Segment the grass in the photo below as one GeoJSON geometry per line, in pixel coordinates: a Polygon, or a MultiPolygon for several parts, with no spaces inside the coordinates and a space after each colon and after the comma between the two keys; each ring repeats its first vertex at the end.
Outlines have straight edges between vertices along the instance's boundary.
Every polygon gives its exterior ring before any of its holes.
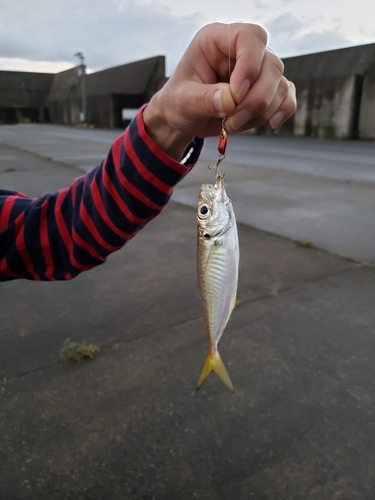
{"type": "Polygon", "coordinates": [[[335,137],[335,125],[332,123],[327,123],[323,128],[323,138],[326,139],[334,139],[335,137]]]}
{"type": "Polygon", "coordinates": [[[64,342],[62,349],[60,351],[60,359],[67,362],[76,363],[89,359],[92,359],[100,350],[98,346],[91,344],[88,345],[84,342],[80,343],[72,342],[70,338],[66,338],[64,342]]]}
{"type": "Polygon", "coordinates": [[[315,249],[319,249],[318,245],[308,240],[296,239],[292,240],[299,246],[303,247],[304,248],[315,249]]]}

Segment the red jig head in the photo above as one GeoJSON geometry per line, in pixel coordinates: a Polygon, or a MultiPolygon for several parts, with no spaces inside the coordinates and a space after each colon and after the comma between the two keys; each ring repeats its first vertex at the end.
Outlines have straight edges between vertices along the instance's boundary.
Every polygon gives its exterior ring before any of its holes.
{"type": "Polygon", "coordinates": [[[225,153],[227,144],[227,133],[225,129],[226,124],[227,125],[228,120],[227,116],[226,118],[224,118],[222,122],[222,126],[220,134],[218,146],[219,156],[218,160],[215,166],[216,167],[210,167],[208,164],[208,168],[213,169],[215,169],[216,177],[216,178],[220,178],[224,177],[220,174],[219,167],[220,163],[222,162],[225,157],[225,153]]]}
{"type": "Polygon", "coordinates": [[[227,144],[227,134],[225,129],[223,125],[220,134],[218,146],[218,150],[220,155],[225,155],[226,148],[227,144]]]}

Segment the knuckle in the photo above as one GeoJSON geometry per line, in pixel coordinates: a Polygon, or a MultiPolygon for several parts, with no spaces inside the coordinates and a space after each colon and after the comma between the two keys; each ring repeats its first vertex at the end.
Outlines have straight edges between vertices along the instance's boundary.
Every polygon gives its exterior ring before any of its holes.
{"type": "Polygon", "coordinates": [[[283,102],[283,107],[285,107],[286,113],[289,118],[291,116],[296,112],[297,108],[297,100],[295,92],[295,87],[293,83],[291,82],[287,82],[288,84],[288,90],[285,98],[283,102]]]}
{"type": "Polygon", "coordinates": [[[284,97],[286,97],[289,92],[290,88],[289,84],[286,78],[284,77],[282,77],[279,84],[279,89],[284,99],[284,97]]]}
{"type": "Polygon", "coordinates": [[[279,58],[278,57],[277,66],[279,71],[282,76],[284,73],[284,65],[283,61],[279,58]]]}
{"type": "Polygon", "coordinates": [[[291,104],[290,105],[290,111],[291,115],[295,113],[297,109],[297,99],[295,95],[295,93],[293,93],[293,95],[289,100],[291,104]]]}
{"type": "Polygon", "coordinates": [[[262,93],[254,97],[253,102],[253,113],[254,115],[258,115],[265,111],[269,106],[271,101],[270,100],[267,95],[262,93]]]}
{"type": "Polygon", "coordinates": [[[212,106],[213,108],[213,104],[212,95],[208,88],[201,95],[201,103],[202,109],[203,109],[210,115],[212,115],[213,111],[212,106]]]}
{"type": "Polygon", "coordinates": [[[268,52],[270,59],[271,62],[273,66],[275,73],[280,77],[283,75],[284,71],[284,64],[282,60],[276,55],[270,52],[268,52]]]}
{"type": "Polygon", "coordinates": [[[263,45],[264,44],[266,47],[268,40],[268,34],[266,30],[261,26],[256,24],[253,24],[251,25],[253,33],[257,38],[259,38],[263,45]]]}

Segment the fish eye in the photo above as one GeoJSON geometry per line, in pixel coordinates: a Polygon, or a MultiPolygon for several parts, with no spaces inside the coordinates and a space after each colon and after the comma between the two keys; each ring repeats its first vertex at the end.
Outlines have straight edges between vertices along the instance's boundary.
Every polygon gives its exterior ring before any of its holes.
{"type": "Polygon", "coordinates": [[[199,207],[198,212],[198,216],[202,219],[204,219],[208,217],[209,215],[209,208],[207,204],[203,204],[199,207]]]}

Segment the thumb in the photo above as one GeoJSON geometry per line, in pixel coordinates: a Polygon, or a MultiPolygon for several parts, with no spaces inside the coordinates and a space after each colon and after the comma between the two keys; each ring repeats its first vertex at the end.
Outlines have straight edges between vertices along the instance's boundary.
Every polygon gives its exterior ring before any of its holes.
{"type": "Polygon", "coordinates": [[[213,104],[217,114],[213,115],[219,118],[223,118],[231,114],[234,110],[236,106],[236,103],[233,98],[230,88],[230,84],[225,84],[219,83],[221,84],[214,85],[213,104]]]}
{"type": "Polygon", "coordinates": [[[229,115],[234,111],[236,104],[231,93],[229,84],[225,83],[207,84],[189,81],[186,89],[185,98],[187,98],[186,104],[189,106],[189,114],[195,113],[199,118],[207,117],[214,118],[223,118],[229,115]]]}

